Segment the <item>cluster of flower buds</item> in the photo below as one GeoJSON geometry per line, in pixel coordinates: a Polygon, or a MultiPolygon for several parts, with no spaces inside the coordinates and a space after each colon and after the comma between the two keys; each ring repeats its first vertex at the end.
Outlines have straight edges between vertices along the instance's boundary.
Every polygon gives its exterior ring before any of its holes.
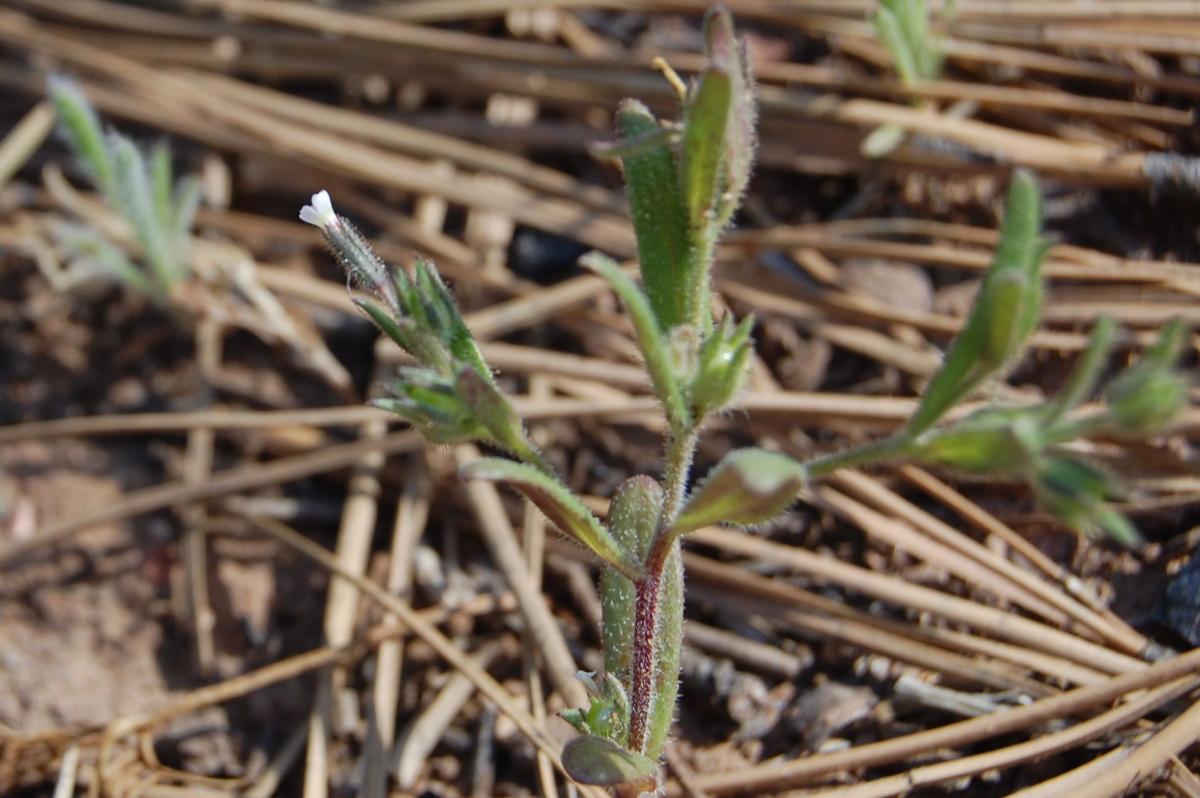
{"type": "Polygon", "coordinates": [[[1090,532],[1103,532],[1126,544],[1139,539],[1132,524],[1106,503],[1122,492],[1116,480],[1101,468],[1064,449],[1062,445],[1089,433],[1140,438],[1167,430],[1187,404],[1188,382],[1175,366],[1185,338],[1184,326],[1177,320],[1170,322],[1137,362],[1113,379],[1103,393],[1103,406],[1085,413],[1078,409],[1095,392],[1116,342],[1117,327],[1109,317],[1101,317],[1093,328],[1088,345],[1061,391],[1041,404],[1024,407],[987,407],[949,425],[929,428],[937,418],[929,409],[947,408],[1021,349],[1033,325],[1026,320],[1025,303],[1040,303],[1040,290],[1031,290],[1029,281],[1037,276],[1026,268],[1005,279],[1003,258],[1040,257],[1040,247],[1021,249],[1005,236],[998,251],[998,261],[982,288],[971,318],[929,388],[920,409],[908,426],[917,433],[909,436],[902,452],[906,457],[967,472],[1022,477],[1030,483],[1042,506],[1075,528],[1090,532]]]}
{"type": "Polygon", "coordinates": [[[366,240],[347,219],[335,213],[327,191],[319,191],[301,211],[300,219],[321,229],[332,252],[354,282],[370,295],[353,300],[379,329],[416,360],[418,366],[402,368],[391,397],[375,401],[376,405],[403,417],[435,443],[478,441],[488,443],[528,461],[538,457],[514,408],[499,389],[453,299],[433,264],[419,258],[410,276],[402,269],[388,267],[373,251],[366,240]]]}

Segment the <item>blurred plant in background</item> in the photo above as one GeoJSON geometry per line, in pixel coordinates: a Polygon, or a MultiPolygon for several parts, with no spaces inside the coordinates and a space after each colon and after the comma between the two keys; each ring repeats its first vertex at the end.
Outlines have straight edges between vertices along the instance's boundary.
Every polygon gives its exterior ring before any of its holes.
{"type": "Polygon", "coordinates": [[[146,151],[117,130],[104,132],[100,119],[76,84],[64,77],[52,77],[47,88],[59,119],[61,134],[102,201],[102,207],[76,194],[55,167],[48,168],[45,177],[49,191],[63,206],[75,212],[79,220],[58,225],[55,233],[69,265],[66,270],[46,274],[57,287],[68,290],[96,279],[118,282],[178,314],[185,321],[208,319],[220,325],[242,327],[271,342],[287,346],[296,358],[339,389],[349,388],[350,376],[324,345],[322,336],[288,311],[257,277],[252,256],[230,243],[197,239],[192,230],[201,200],[200,181],[191,174],[175,179],[170,148],[161,140],[146,151]]]}

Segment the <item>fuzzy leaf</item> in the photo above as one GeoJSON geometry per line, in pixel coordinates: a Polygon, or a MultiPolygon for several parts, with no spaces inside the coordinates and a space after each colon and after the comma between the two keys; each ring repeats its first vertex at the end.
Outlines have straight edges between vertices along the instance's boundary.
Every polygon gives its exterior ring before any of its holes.
{"type": "Polygon", "coordinates": [[[739,205],[751,175],[757,140],[757,113],[752,73],[744,44],[737,38],[731,14],[721,6],[714,6],[707,14],[703,26],[708,63],[715,69],[729,76],[731,83],[731,101],[724,139],[725,153],[722,164],[724,185],[717,209],[716,227],[721,228],[728,224],[739,205]]]}
{"type": "Polygon", "coordinates": [[[928,384],[921,401],[906,427],[908,436],[916,436],[926,430],[990,376],[1014,359],[1022,351],[1040,316],[1043,294],[1041,267],[1046,245],[1039,234],[1041,220],[1040,195],[1036,182],[1028,172],[1019,169],[1013,176],[999,242],[993,262],[984,278],[963,330],[952,344],[941,367],[928,384]]]}
{"type": "Polygon", "coordinates": [[[52,77],[48,82],[49,94],[62,125],[63,134],[73,152],[87,170],[97,189],[112,202],[116,199],[115,171],[99,120],[93,109],[77,86],[70,80],[60,77],[52,77]]]}
{"type": "Polygon", "coordinates": [[[762,449],[749,448],[732,451],[716,466],[688,500],[672,527],[672,534],[680,534],[717,523],[753,524],[770,520],[789,506],[806,480],[806,471],[802,465],[786,455],[762,449]]]}
{"type": "Polygon", "coordinates": [[[1043,423],[1048,424],[1060,419],[1088,398],[1095,388],[1114,345],[1116,333],[1116,324],[1110,316],[1099,316],[1092,330],[1087,347],[1079,358],[1063,389],[1046,404],[1042,412],[1043,423]]]}
{"type": "Polygon", "coordinates": [[[538,469],[525,464],[498,458],[482,458],[460,469],[463,479],[478,479],[506,483],[530,499],[561,532],[577,540],[606,562],[619,569],[629,577],[636,578],[639,570],[635,559],[623,550],[591,511],[562,483],[538,469]]]}
{"type": "Polygon", "coordinates": [[[143,156],[130,139],[115,133],[110,133],[108,140],[115,170],[116,192],[119,199],[119,208],[133,229],[164,294],[168,294],[181,272],[168,241],[167,232],[160,224],[154,203],[153,192],[143,156]]]}
{"type": "Polygon", "coordinates": [[[607,279],[622,301],[633,323],[648,372],[658,397],[663,404],[673,429],[682,429],[690,423],[690,415],[684,402],[683,393],[672,367],[668,343],[656,318],[646,295],[629,276],[625,274],[615,262],[600,253],[592,252],[580,259],[580,264],[607,279]]]}
{"type": "Polygon", "coordinates": [[[1183,346],[1186,331],[1180,319],[1174,319],[1164,327],[1155,343],[1147,349],[1138,361],[1114,380],[1107,389],[1105,397],[1112,426],[1118,432],[1141,436],[1156,434],[1170,427],[1187,405],[1189,388],[1187,381],[1172,368],[1183,346]]]}
{"type": "MultiPolygon", "coordinates": [[[[683,198],[677,164],[669,140],[661,139],[622,158],[626,184],[637,241],[642,275],[654,314],[663,330],[689,319],[689,238],[686,207],[683,198]]],[[[658,122],[645,106],[634,100],[625,100],[619,108],[616,117],[617,129],[622,140],[652,139],[660,130],[658,122]]]]}
{"type": "Polygon", "coordinates": [[[674,722],[678,694],[681,650],[680,642],[683,638],[684,582],[681,547],[679,540],[675,540],[665,562],[659,590],[657,644],[655,682],[644,750],[645,755],[656,761],[662,753],[674,722]]]}
{"type": "MultiPolygon", "coordinates": [[[[618,488],[613,500],[608,517],[608,527],[621,548],[639,560],[643,559],[657,530],[663,499],[662,488],[652,477],[641,475],[625,480],[618,488]]],[[[605,673],[628,682],[628,672],[632,658],[632,644],[635,619],[635,588],[630,580],[614,569],[605,569],[602,575],[600,590],[603,619],[602,627],[605,673]]]]}
{"type": "Polygon", "coordinates": [[[903,83],[909,84],[920,78],[920,72],[915,55],[905,34],[903,26],[897,13],[891,8],[889,3],[881,3],[876,12],[873,20],[877,36],[891,54],[896,72],[903,83]]]}
{"type": "Polygon", "coordinates": [[[699,82],[689,98],[683,136],[682,153],[684,194],[691,227],[695,230],[712,223],[715,204],[723,192],[721,169],[722,160],[725,155],[725,138],[731,103],[732,85],[729,75],[711,68],[701,73],[699,82]]]}
{"type": "Polygon", "coordinates": [[[657,764],[651,759],[641,754],[629,751],[604,738],[588,735],[581,735],[568,742],[562,753],[563,766],[572,779],[581,784],[611,787],[626,785],[645,785],[645,789],[653,789],[657,778],[657,764]]]}

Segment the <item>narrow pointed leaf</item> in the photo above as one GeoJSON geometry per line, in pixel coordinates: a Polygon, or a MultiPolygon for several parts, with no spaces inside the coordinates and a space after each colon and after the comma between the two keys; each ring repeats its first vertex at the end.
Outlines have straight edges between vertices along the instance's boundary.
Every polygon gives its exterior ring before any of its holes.
{"type": "Polygon", "coordinates": [[[896,13],[882,4],[877,10],[873,20],[877,36],[892,56],[894,68],[903,83],[911,84],[921,76],[915,55],[906,37],[901,23],[896,13]]]}
{"type": "Polygon", "coordinates": [[[577,540],[606,562],[619,569],[629,577],[636,578],[638,571],[633,558],[623,550],[591,511],[561,482],[532,466],[498,458],[482,458],[460,469],[463,479],[477,479],[507,483],[530,499],[561,532],[577,540]]]}
{"type": "Polygon", "coordinates": [[[715,69],[729,76],[731,83],[731,101],[724,139],[725,154],[722,167],[724,186],[716,212],[716,228],[722,228],[730,221],[740,204],[751,174],[757,141],[757,112],[752,72],[744,43],[736,35],[732,17],[726,8],[715,6],[706,15],[703,28],[708,62],[715,69]]]}
{"type": "Polygon", "coordinates": [[[564,769],[577,783],[607,787],[644,785],[648,789],[652,789],[657,780],[657,763],[646,756],[627,750],[604,738],[588,735],[581,735],[568,742],[563,751],[562,758],[564,769]]]}
{"type": "MultiPolygon", "coordinates": [[[[689,246],[687,216],[677,164],[668,139],[621,158],[637,241],[642,273],[651,305],[662,329],[668,329],[687,319],[689,246]]],[[[655,117],[639,102],[627,100],[619,108],[616,119],[618,132],[623,140],[650,138],[661,130],[655,117]]]]}
{"type": "Polygon", "coordinates": [[[173,182],[170,150],[165,143],[160,141],[152,147],[149,165],[149,169],[153,201],[156,217],[159,225],[163,230],[171,229],[174,214],[172,208],[172,188],[173,182]]]}
{"type": "Polygon", "coordinates": [[[714,69],[708,69],[701,74],[699,82],[689,98],[682,145],[684,194],[689,217],[689,222],[693,230],[700,229],[712,221],[715,204],[724,190],[720,166],[725,152],[725,137],[732,97],[732,84],[729,75],[714,69]]]}
{"type": "Polygon", "coordinates": [[[109,135],[109,145],[115,170],[116,190],[122,213],[133,229],[143,249],[145,258],[149,263],[164,293],[169,293],[179,274],[164,228],[160,225],[154,205],[153,194],[143,156],[128,138],[114,133],[109,135]]]}
{"type": "Polygon", "coordinates": [[[1043,422],[1048,424],[1060,419],[1088,398],[1095,388],[1110,355],[1115,342],[1116,324],[1110,316],[1099,316],[1092,330],[1087,347],[1077,361],[1071,374],[1062,390],[1048,402],[1042,412],[1043,422]]]}
{"type": "Polygon", "coordinates": [[[1046,245],[1039,234],[1041,219],[1040,192],[1032,175],[1022,169],[1014,173],[1010,186],[1000,239],[993,262],[984,278],[963,330],[951,345],[942,366],[925,389],[921,402],[906,426],[906,434],[912,437],[925,431],[985,380],[1019,355],[1040,317],[1043,293],[1042,264],[1046,245]]]}
{"type": "Polygon", "coordinates": [[[680,541],[675,540],[665,561],[659,590],[656,668],[655,683],[644,752],[650,759],[657,760],[663,751],[674,722],[679,686],[681,643],[683,637],[684,579],[680,541]]]}
{"type": "Polygon", "coordinates": [[[71,149],[87,171],[99,191],[111,201],[115,199],[115,171],[99,120],[91,106],[77,86],[70,80],[55,76],[48,81],[49,94],[62,125],[62,131],[71,149]]]}
{"type": "Polygon", "coordinates": [[[690,415],[684,401],[682,389],[671,366],[671,360],[667,340],[657,320],[646,295],[629,276],[624,273],[616,263],[602,254],[593,252],[581,258],[581,264],[608,280],[622,301],[633,323],[648,372],[658,397],[663,404],[673,429],[683,429],[690,421],[690,415]]]}
{"type": "Polygon", "coordinates": [[[689,499],[672,526],[672,534],[680,534],[717,523],[754,524],[772,519],[790,505],[805,482],[806,472],[802,465],[786,455],[761,449],[750,448],[737,450],[729,454],[717,465],[689,499]]]}

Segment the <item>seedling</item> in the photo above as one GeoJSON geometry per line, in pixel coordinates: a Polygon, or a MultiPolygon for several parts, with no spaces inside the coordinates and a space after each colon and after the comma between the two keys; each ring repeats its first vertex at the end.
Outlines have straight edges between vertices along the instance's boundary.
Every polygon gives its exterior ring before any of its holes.
{"type": "Polygon", "coordinates": [[[167,302],[178,285],[188,276],[187,250],[192,225],[200,200],[199,182],[189,175],[175,182],[172,174],[171,155],[165,143],[158,143],[148,154],[119,132],[103,132],[98,116],[77,87],[65,78],[51,78],[48,90],[59,117],[64,138],[103,199],[128,224],[144,257],[136,264],[121,250],[89,228],[72,230],[66,244],[109,276],[163,304],[167,302]]]}
{"type": "Polygon", "coordinates": [[[267,340],[287,345],[302,362],[340,390],[350,387],[350,376],[327,348],[320,336],[303,321],[288,313],[276,297],[258,281],[252,255],[227,242],[194,239],[192,229],[201,200],[200,183],[193,175],[174,178],[171,152],[163,140],[146,150],[118,131],[106,129],[81,90],[69,79],[53,76],[48,82],[48,93],[59,117],[61,135],[109,211],[87,215],[96,224],[59,224],[59,242],[72,262],[62,286],[67,288],[96,276],[119,283],[170,310],[185,324],[205,316],[214,323],[241,325],[267,340]],[[122,226],[126,232],[112,232],[122,226]]]}
{"type": "Polygon", "coordinates": [[[1172,367],[1182,342],[1182,327],[1173,324],[1142,360],[1109,385],[1104,409],[1083,418],[1073,411],[1094,389],[1115,337],[1112,322],[1101,321],[1070,383],[1059,396],[1034,407],[990,407],[949,423],[946,414],[1019,359],[1038,321],[1043,297],[1040,195],[1032,175],[1017,171],[1012,179],[999,246],[967,320],[906,426],[891,437],[802,463],[782,454],[754,448],[732,451],[689,491],[693,456],[706,420],[736,401],[751,362],[753,319],[713,318],[709,276],[716,242],[736,211],[748,181],[754,150],[754,98],[745,53],[727,12],[716,8],[704,21],[707,63],[682,99],[681,119],[664,125],[637,101],[624,101],[617,114],[619,141],[606,150],[622,162],[639,250],[642,286],[599,252],[586,256],[581,263],[609,281],[630,316],[649,376],[668,425],[662,481],[642,474],[619,486],[605,524],[576,497],[541,455],[509,399],[501,392],[434,265],[421,259],[411,273],[383,265],[349,221],[335,213],[327,192],[316,193],[300,217],[323,231],[332,250],[357,284],[374,297],[355,302],[380,329],[418,363],[401,371],[391,398],[378,401],[438,443],[483,442],[508,456],[481,459],[464,468],[462,477],[504,482],[534,502],[559,530],[587,547],[601,562],[604,668],[600,674],[580,674],[591,696],[589,704],[562,713],[581,732],[563,751],[564,766],[578,782],[607,786],[620,796],[659,788],[658,764],[671,729],[678,687],[684,584],[680,542],[685,534],[712,524],[756,525],[773,519],[787,508],[805,482],[844,467],[899,460],[939,464],[971,472],[1017,476],[1029,480],[1045,507],[1081,529],[1104,531],[1128,543],[1136,538],[1131,524],[1104,503],[1114,484],[1101,470],[1061,447],[1074,438],[1091,433],[1146,435],[1162,429],[1183,406],[1187,387],[1172,367]]]}
{"type": "MultiPolygon", "coordinates": [[[[910,88],[918,81],[938,79],[941,75],[944,59],[942,40],[932,32],[930,11],[925,0],[878,0],[873,22],[877,40],[889,51],[897,75],[905,86],[910,88]]],[[[905,130],[897,124],[886,124],[874,130],[861,144],[862,152],[872,158],[882,157],[896,148],[904,140],[905,130]]],[[[954,15],[954,2],[949,0],[943,5],[942,18],[948,20],[954,15]]],[[[958,115],[973,104],[950,110],[951,115],[958,115]]]]}

